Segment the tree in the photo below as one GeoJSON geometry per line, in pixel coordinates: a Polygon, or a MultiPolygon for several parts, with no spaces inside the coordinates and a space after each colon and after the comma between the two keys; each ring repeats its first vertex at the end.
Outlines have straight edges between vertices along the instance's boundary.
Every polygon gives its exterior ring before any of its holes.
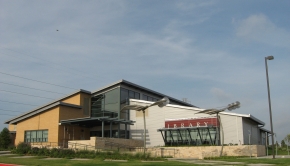
{"type": "Polygon", "coordinates": [[[0,148],[7,149],[10,144],[11,144],[11,140],[9,132],[9,131],[6,127],[1,131],[0,136],[0,148]]]}
{"type": "Polygon", "coordinates": [[[290,140],[290,134],[288,134],[284,139],[285,143],[289,146],[290,140]]]}
{"type": "Polygon", "coordinates": [[[282,140],[281,143],[281,147],[286,147],[286,144],[284,140],[282,140]]]}

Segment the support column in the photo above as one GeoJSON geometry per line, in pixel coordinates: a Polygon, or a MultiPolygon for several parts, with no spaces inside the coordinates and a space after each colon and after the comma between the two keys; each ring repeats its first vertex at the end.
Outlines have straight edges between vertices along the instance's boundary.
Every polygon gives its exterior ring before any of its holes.
{"type": "Polygon", "coordinates": [[[189,134],[190,139],[190,143],[194,142],[193,141],[191,136],[191,132],[190,131],[192,130],[188,129],[187,130],[189,134]]]}
{"type": "Polygon", "coordinates": [[[120,123],[118,123],[118,138],[120,138],[120,123]]]}
{"type": "Polygon", "coordinates": [[[203,144],[202,141],[201,135],[198,127],[197,130],[200,138],[201,144],[202,145],[203,144]]]}
{"type": "Polygon", "coordinates": [[[110,121],[110,138],[112,138],[112,121],[110,121]]]}
{"type": "Polygon", "coordinates": [[[125,122],[125,139],[127,139],[127,124],[125,122]]]}
{"type": "Polygon", "coordinates": [[[73,127],[73,141],[74,139],[74,125],[73,127]]]}
{"type": "MultiPolygon", "coordinates": [[[[183,141],[182,136],[180,130],[179,129],[177,130],[180,136],[182,143],[183,141]]],[[[179,139],[177,143],[179,146],[179,139]]]]}
{"type": "MultiPolygon", "coordinates": [[[[165,144],[166,146],[166,141],[162,131],[160,131],[165,144]]],[[[165,130],[164,132],[166,132],[165,130]]]]}
{"type": "Polygon", "coordinates": [[[172,139],[172,142],[174,142],[174,141],[171,130],[169,130],[171,139],[172,139]]]}
{"type": "Polygon", "coordinates": [[[64,131],[63,144],[63,149],[65,146],[65,131],[66,129],[64,125],[64,131]]]}
{"type": "Polygon", "coordinates": [[[209,135],[211,143],[212,146],[213,144],[213,140],[212,142],[211,134],[209,130],[209,128],[207,128],[209,135]]]}
{"type": "Polygon", "coordinates": [[[104,137],[104,121],[102,121],[102,137],[104,137]]]}

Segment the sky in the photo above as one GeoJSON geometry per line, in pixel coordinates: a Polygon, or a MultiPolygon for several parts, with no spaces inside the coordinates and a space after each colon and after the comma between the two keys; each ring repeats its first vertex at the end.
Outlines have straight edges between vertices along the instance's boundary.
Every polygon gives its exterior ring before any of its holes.
{"type": "Polygon", "coordinates": [[[265,57],[272,55],[275,60],[267,61],[268,65],[274,131],[279,143],[290,131],[289,122],[290,81],[289,77],[290,67],[290,18],[290,1],[254,0],[196,0],[192,1],[164,0],[143,0],[138,1],[132,0],[54,0],[46,1],[42,0],[18,1],[0,0],[0,128],[8,127],[4,121],[58,99],[81,89],[87,90],[92,92],[105,86],[123,79],[164,94],[181,100],[185,98],[192,104],[201,108],[219,108],[236,101],[240,101],[241,107],[231,112],[243,114],[250,114],[266,123],[265,128],[270,130],[270,124],[265,62],[265,57]]]}

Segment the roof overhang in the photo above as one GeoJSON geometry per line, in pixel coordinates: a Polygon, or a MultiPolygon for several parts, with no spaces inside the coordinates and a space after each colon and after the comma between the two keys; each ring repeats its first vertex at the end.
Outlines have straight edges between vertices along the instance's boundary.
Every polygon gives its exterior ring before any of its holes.
{"type": "Polygon", "coordinates": [[[76,125],[80,126],[87,127],[101,126],[104,121],[105,126],[111,123],[118,124],[127,124],[132,125],[136,122],[134,121],[128,120],[115,118],[103,117],[87,117],[85,118],[78,118],[74,119],[62,120],[60,121],[59,125],[76,125]]]}
{"type": "Polygon", "coordinates": [[[163,94],[150,89],[144,87],[133,83],[122,79],[122,80],[116,82],[112,84],[110,84],[104,87],[93,92],[92,91],[92,95],[96,95],[105,91],[113,87],[123,85],[130,87],[136,88],[141,90],[147,92],[153,93],[161,97],[165,97],[166,96],[171,100],[178,103],[181,103],[187,106],[192,107],[197,107],[193,105],[185,102],[168,96],[163,94]]]}
{"type": "Polygon", "coordinates": [[[250,114],[241,114],[229,112],[220,112],[220,114],[226,115],[237,116],[241,117],[248,118],[256,122],[260,125],[265,125],[265,123],[257,118],[250,114]]]}
{"type": "Polygon", "coordinates": [[[81,106],[72,104],[66,103],[59,101],[44,107],[42,107],[39,109],[34,110],[23,114],[15,118],[13,118],[5,122],[5,124],[17,124],[18,122],[28,118],[37,114],[41,113],[57,106],[65,106],[73,108],[79,109],[83,108],[81,106]]]}

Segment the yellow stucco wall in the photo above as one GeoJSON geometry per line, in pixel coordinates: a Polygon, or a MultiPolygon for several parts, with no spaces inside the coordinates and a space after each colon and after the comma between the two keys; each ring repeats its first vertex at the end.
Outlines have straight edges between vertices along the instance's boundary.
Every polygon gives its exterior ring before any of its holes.
{"type": "Polygon", "coordinates": [[[70,97],[63,100],[62,101],[62,102],[78,105],[80,105],[81,100],[80,96],[81,98],[81,94],[79,93],[77,94],[76,94],[70,97]]]}
{"type": "MultiPolygon", "coordinates": [[[[88,117],[90,115],[84,115],[84,111],[82,107],[81,109],[67,106],[57,106],[55,107],[17,123],[17,125],[9,124],[9,131],[16,131],[16,135],[15,142],[16,146],[20,142],[24,142],[24,137],[25,131],[30,130],[48,130],[48,142],[61,142],[76,139],[89,139],[89,129],[79,126],[59,125],[60,120],[88,117]]],[[[90,99],[90,94],[78,93],[61,101],[63,102],[71,104],[83,106],[84,102],[84,98],[90,99]]]]}
{"type": "Polygon", "coordinates": [[[9,124],[8,129],[10,131],[16,131],[17,129],[17,125],[11,124],[9,124]]]}
{"type": "Polygon", "coordinates": [[[58,128],[59,111],[59,107],[56,107],[34,116],[28,119],[22,121],[17,124],[17,129],[15,142],[16,146],[19,142],[24,142],[24,137],[25,131],[30,130],[48,130],[48,142],[57,142],[58,140],[58,128]]]}

